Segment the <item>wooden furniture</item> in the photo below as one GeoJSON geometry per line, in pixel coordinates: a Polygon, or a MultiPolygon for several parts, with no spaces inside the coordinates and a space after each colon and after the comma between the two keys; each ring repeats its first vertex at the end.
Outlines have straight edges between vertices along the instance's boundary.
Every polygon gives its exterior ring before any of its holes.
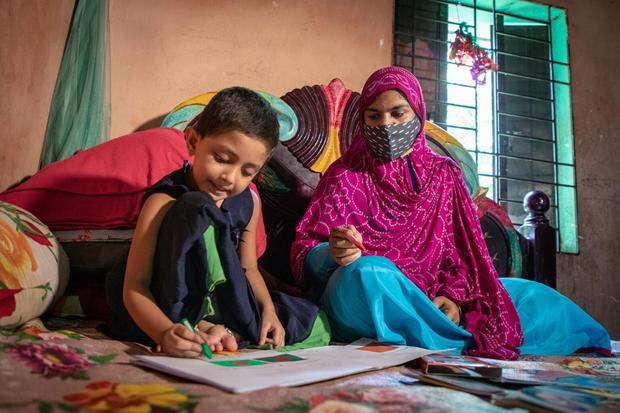
{"type": "Polygon", "coordinates": [[[545,214],[549,209],[549,198],[543,191],[532,191],[525,195],[524,200],[524,207],[528,213],[524,223],[518,230],[523,235],[522,248],[527,252],[524,255],[524,273],[527,278],[544,283],[556,289],[556,233],[553,227],[551,227],[545,214]]]}

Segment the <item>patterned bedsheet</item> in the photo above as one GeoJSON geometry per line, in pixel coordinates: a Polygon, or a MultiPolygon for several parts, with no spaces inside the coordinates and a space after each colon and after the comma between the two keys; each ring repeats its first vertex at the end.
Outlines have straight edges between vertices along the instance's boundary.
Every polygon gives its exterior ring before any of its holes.
{"type": "MultiPolygon", "coordinates": [[[[493,412],[506,410],[480,398],[463,392],[420,384],[407,374],[410,368],[402,366],[294,388],[275,388],[243,394],[231,394],[207,385],[197,384],[140,367],[132,363],[132,355],[148,354],[149,350],[134,343],[111,340],[98,331],[94,321],[52,318],[43,322],[36,320],[16,331],[0,330],[0,411],[37,412],[106,411],[111,412],[302,412],[400,412],[404,411],[431,412],[493,412]]],[[[585,369],[583,362],[575,367],[585,369]]],[[[589,373],[597,374],[595,367],[589,373]]]]}

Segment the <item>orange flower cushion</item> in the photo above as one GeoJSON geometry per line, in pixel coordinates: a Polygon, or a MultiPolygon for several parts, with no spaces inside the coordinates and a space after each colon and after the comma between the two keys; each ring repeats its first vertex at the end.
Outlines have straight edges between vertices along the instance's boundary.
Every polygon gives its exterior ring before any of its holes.
{"type": "Polygon", "coordinates": [[[48,228],[34,216],[22,208],[0,201],[0,327],[16,327],[43,314],[51,305],[56,298],[61,296],[67,284],[69,276],[68,260],[59,244],[48,228]]]}

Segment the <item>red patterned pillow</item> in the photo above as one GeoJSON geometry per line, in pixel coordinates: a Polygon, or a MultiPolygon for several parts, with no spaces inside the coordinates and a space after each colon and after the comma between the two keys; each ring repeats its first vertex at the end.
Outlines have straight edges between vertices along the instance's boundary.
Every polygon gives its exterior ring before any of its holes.
{"type": "Polygon", "coordinates": [[[129,134],[106,142],[86,150],[79,151],[68,159],[50,164],[39,171],[24,183],[1,194],[0,200],[17,205],[31,212],[40,219],[52,230],[59,230],[89,228],[103,228],[134,227],[141,207],[141,199],[146,189],[170,172],[182,166],[184,159],[189,159],[182,131],[160,128],[129,134]]]}

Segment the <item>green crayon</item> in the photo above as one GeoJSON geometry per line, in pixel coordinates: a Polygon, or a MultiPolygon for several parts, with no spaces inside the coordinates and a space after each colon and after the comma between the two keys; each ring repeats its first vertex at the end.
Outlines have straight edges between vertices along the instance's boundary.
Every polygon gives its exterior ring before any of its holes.
{"type": "MultiPolygon", "coordinates": [[[[212,357],[212,353],[208,345],[203,341],[202,340],[201,345],[202,351],[204,355],[205,356],[209,359],[213,358],[212,357]]],[[[195,333],[196,333],[195,327],[193,327],[189,321],[185,318],[184,318],[180,320],[181,325],[182,324],[191,331],[195,333]]]]}

